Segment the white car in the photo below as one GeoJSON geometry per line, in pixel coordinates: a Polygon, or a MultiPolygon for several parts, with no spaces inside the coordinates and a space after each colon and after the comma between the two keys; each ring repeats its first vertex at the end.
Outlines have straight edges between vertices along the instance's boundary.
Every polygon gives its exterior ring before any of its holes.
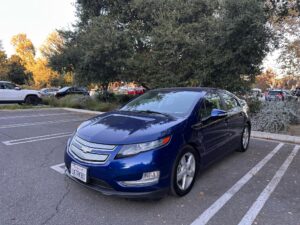
{"type": "Polygon", "coordinates": [[[40,102],[41,98],[41,94],[37,91],[33,90],[22,90],[21,88],[10,82],[4,81],[0,81],[0,104],[3,103],[24,103],[29,104],[36,105],[40,102]]]}

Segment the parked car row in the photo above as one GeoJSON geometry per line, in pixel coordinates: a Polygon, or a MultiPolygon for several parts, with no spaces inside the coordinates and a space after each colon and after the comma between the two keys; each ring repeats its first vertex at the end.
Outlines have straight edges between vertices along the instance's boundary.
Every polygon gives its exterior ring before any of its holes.
{"type": "Polygon", "coordinates": [[[89,93],[86,88],[78,87],[64,87],[60,89],[58,88],[44,88],[38,91],[36,90],[21,89],[20,87],[10,82],[6,81],[0,81],[0,104],[8,104],[13,103],[24,104],[22,103],[36,105],[40,103],[42,98],[47,97],[55,96],[56,98],[60,98],[69,95],[77,94],[82,95],[86,95],[88,97],[89,93]]]}

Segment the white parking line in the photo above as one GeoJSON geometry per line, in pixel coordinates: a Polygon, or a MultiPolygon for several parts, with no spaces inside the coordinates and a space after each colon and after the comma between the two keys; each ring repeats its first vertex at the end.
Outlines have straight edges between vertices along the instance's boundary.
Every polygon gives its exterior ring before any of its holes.
{"type": "Polygon", "coordinates": [[[18,139],[6,141],[1,142],[4,143],[2,144],[9,146],[13,145],[17,145],[27,143],[37,142],[47,140],[60,138],[65,137],[71,136],[72,133],[70,132],[67,132],[63,133],[59,133],[46,135],[33,137],[18,139]]]}
{"type": "Polygon", "coordinates": [[[70,120],[64,120],[48,121],[38,122],[28,123],[12,124],[4,125],[0,125],[0,129],[15,128],[19,127],[34,126],[40,125],[53,124],[60,123],[75,122],[79,122],[84,120],[72,119],[68,119],[70,120]]]}
{"type": "Polygon", "coordinates": [[[70,113],[59,113],[43,114],[36,114],[28,115],[12,116],[0,117],[0,120],[9,119],[25,118],[38,117],[56,116],[63,115],[73,115],[78,113],[72,113],[68,112],[70,113]]]}
{"type": "Polygon", "coordinates": [[[62,164],[58,164],[50,167],[52,169],[61,174],[65,174],[65,170],[66,166],[65,168],[65,163],[60,163],[62,164]]]}
{"type": "Polygon", "coordinates": [[[234,196],[249,180],[255,176],[270,159],[279,151],[284,144],[280,143],[263,159],[257,164],[249,171],[228,190],[218,199],[208,208],[190,225],[203,225],[207,224],[212,217],[234,196]]]}
{"type": "Polygon", "coordinates": [[[242,219],[238,225],[249,225],[253,224],[254,221],[266,202],[268,200],[272,193],[278,185],[288,168],[294,158],[297,154],[299,150],[300,146],[296,146],[276,173],[272,179],[256,200],[248,211],[242,219]]]}

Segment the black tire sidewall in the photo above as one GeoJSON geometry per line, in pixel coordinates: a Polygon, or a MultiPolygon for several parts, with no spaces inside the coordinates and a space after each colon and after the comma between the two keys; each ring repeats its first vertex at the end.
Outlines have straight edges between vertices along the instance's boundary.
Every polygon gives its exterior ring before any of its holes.
{"type": "Polygon", "coordinates": [[[171,192],[173,195],[181,197],[189,193],[193,187],[194,183],[195,182],[199,167],[199,157],[195,149],[192,147],[188,145],[186,146],[184,146],[179,152],[174,163],[172,171],[171,184],[171,192]],[[188,153],[189,152],[193,154],[195,158],[196,164],[195,174],[192,182],[190,186],[187,190],[184,191],[179,188],[177,184],[177,169],[179,162],[184,154],[188,153]]]}
{"type": "Polygon", "coordinates": [[[251,132],[250,127],[247,123],[244,127],[243,132],[241,138],[241,143],[240,152],[244,152],[247,151],[248,147],[249,147],[250,139],[250,134],[251,132]],[[244,133],[247,128],[248,130],[248,142],[246,148],[244,147],[243,143],[243,139],[244,133]]]}
{"type": "Polygon", "coordinates": [[[25,99],[25,104],[32,105],[37,105],[39,100],[37,96],[27,96],[25,99]]]}

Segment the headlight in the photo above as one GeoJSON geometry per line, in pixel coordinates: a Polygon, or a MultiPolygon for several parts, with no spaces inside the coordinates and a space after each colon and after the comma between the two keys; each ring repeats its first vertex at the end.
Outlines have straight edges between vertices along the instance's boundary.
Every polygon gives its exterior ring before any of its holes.
{"type": "Polygon", "coordinates": [[[148,151],[153,149],[161,147],[168,144],[170,142],[171,138],[171,136],[169,136],[155,141],[154,141],[143,143],[128,145],[124,145],[121,149],[117,156],[117,158],[121,158],[130,156],[138,154],[142,152],[148,151]]]}

